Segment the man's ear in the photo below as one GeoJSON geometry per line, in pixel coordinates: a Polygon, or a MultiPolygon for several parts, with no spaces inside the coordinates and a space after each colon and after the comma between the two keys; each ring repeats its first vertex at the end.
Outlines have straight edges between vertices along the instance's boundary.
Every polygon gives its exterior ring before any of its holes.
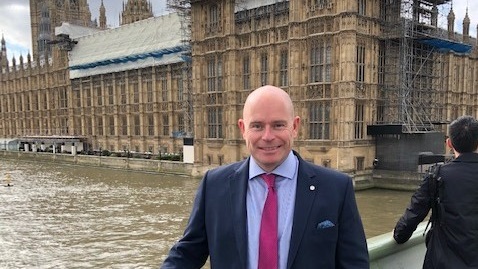
{"type": "Polygon", "coordinates": [[[447,138],[446,140],[446,144],[449,148],[453,149],[453,146],[450,138],[447,138]]]}
{"type": "Polygon", "coordinates": [[[238,126],[242,134],[244,133],[245,129],[245,124],[243,119],[239,119],[238,122],[238,126]]]}
{"type": "Polygon", "coordinates": [[[294,137],[297,137],[299,132],[300,124],[300,118],[299,116],[295,116],[293,122],[293,127],[294,137]]]}

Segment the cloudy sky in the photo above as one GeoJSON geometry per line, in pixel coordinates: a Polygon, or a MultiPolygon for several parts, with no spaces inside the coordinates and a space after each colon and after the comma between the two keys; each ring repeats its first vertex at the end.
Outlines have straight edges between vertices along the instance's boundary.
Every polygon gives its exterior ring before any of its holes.
{"type": "MultiPolygon", "coordinates": [[[[0,0],[0,34],[2,34],[6,41],[8,58],[10,61],[14,55],[17,59],[21,54],[25,56],[29,51],[31,54],[31,40],[30,21],[29,0],[0,0]]],[[[103,0],[104,5],[107,13],[107,24],[110,28],[119,26],[118,18],[123,8],[123,2],[127,2],[127,0],[103,0]]],[[[166,5],[166,0],[149,0],[152,4],[153,8],[153,12],[155,16],[161,15],[167,12],[166,5]]],[[[92,14],[92,20],[99,17],[99,8],[102,0],[87,0],[92,14]]]]}
{"type": "MultiPolygon", "coordinates": [[[[26,56],[27,52],[31,52],[31,38],[30,27],[29,4],[29,0],[0,0],[0,32],[5,38],[7,45],[7,51],[9,61],[14,56],[18,58],[20,54],[26,56]]],[[[456,18],[455,23],[455,30],[461,33],[463,19],[465,15],[466,9],[468,6],[470,20],[471,20],[470,32],[471,36],[476,37],[476,33],[478,21],[478,1],[474,0],[453,0],[453,7],[456,18]]],[[[119,25],[118,21],[119,15],[122,10],[122,4],[128,0],[103,0],[107,13],[107,23],[109,27],[116,27],[119,25]]],[[[150,0],[153,6],[153,12],[156,17],[167,12],[166,4],[166,0],[150,0]]],[[[99,8],[101,0],[88,0],[89,5],[92,15],[92,19],[98,18],[99,8]]],[[[446,28],[446,24],[440,24],[440,26],[446,28]]]]}

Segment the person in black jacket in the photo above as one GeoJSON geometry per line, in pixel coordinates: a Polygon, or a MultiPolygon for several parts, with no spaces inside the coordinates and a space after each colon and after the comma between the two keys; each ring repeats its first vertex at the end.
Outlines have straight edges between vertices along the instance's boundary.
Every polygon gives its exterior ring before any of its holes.
{"type": "Polygon", "coordinates": [[[404,243],[409,239],[419,223],[425,218],[432,207],[432,229],[428,232],[426,242],[427,248],[423,268],[444,269],[478,268],[478,155],[477,151],[478,145],[478,121],[470,116],[462,116],[451,123],[449,129],[449,136],[446,140],[446,144],[454,151],[454,159],[441,166],[435,178],[439,180],[432,183],[433,177],[425,177],[419,188],[412,197],[410,204],[395,226],[393,237],[398,244],[404,243]],[[434,202],[436,196],[439,196],[438,202],[434,202]]]}

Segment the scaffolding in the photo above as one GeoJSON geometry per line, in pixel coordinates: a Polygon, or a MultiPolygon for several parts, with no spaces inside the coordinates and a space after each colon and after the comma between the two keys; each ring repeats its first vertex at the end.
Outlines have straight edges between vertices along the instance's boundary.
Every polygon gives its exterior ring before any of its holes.
{"type": "Polygon", "coordinates": [[[450,9],[451,1],[443,0],[392,0],[385,3],[383,9],[384,37],[381,44],[379,59],[379,87],[377,124],[391,124],[401,126],[401,133],[415,133],[435,131],[435,126],[445,122],[446,118],[443,107],[446,88],[445,56],[435,47],[424,41],[444,39],[445,32],[439,24],[450,9]]]}
{"type": "Polygon", "coordinates": [[[182,47],[184,48],[182,56],[184,63],[182,67],[182,75],[183,81],[182,85],[183,89],[182,108],[184,112],[184,136],[189,138],[193,137],[194,120],[192,83],[192,66],[191,35],[191,6],[190,1],[180,0],[168,0],[167,5],[168,9],[178,14],[180,18],[181,38],[182,47]]]}

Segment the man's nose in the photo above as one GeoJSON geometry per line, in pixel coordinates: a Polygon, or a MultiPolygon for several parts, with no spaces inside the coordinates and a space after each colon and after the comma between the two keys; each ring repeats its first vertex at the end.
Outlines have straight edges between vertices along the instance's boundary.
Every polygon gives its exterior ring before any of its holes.
{"type": "Polygon", "coordinates": [[[272,127],[270,126],[266,126],[264,129],[264,131],[262,137],[263,140],[272,140],[274,137],[274,131],[272,127]]]}

